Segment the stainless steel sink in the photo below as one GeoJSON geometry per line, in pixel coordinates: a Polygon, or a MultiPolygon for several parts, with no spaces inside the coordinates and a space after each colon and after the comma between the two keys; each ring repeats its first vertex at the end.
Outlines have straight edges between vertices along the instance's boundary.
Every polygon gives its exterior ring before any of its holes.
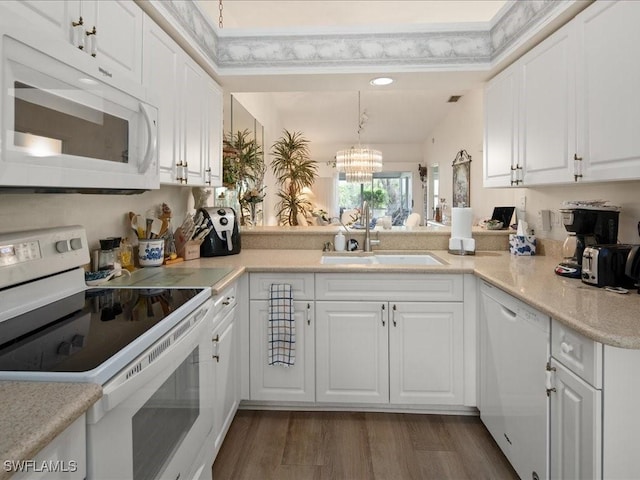
{"type": "Polygon", "coordinates": [[[350,264],[365,265],[371,264],[394,265],[443,265],[441,261],[429,254],[387,254],[379,253],[371,256],[331,255],[323,255],[320,264],[341,264],[346,265],[350,264]]]}

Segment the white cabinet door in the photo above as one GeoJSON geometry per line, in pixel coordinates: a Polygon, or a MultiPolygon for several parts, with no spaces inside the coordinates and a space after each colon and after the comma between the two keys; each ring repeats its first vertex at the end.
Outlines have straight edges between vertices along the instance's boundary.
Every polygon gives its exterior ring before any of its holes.
{"type": "Polygon", "coordinates": [[[552,357],[551,365],[554,369],[554,390],[550,395],[550,478],[561,480],[585,480],[602,478],[601,450],[601,424],[602,420],[601,409],[601,391],[594,388],[572,373],[552,357]]]}
{"type": "Polygon", "coordinates": [[[640,18],[640,2],[632,1],[609,2],[602,1],[595,3],[576,17],[579,49],[577,80],[578,156],[583,158],[583,181],[599,181],[621,179],[636,179],[640,177],[640,97],[637,93],[640,77],[640,30],[637,25],[640,18]]]}
{"type": "MultiPolygon", "coordinates": [[[[70,40],[72,27],[68,19],[71,15],[69,12],[70,6],[68,1],[64,0],[51,0],[47,1],[37,0],[24,0],[20,1],[10,0],[4,0],[0,2],[0,8],[7,9],[22,16],[25,20],[42,32],[70,40]]],[[[79,20],[76,16],[75,21],[79,20]]]]}
{"type": "Polygon", "coordinates": [[[226,316],[214,329],[212,335],[213,350],[214,402],[214,443],[216,453],[219,449],[238,407],[240,394],[239,387],[239,351],[236,316],[236,306],[226,316]]]}
{"type": "Polygon", "coordinates": [[[518,71],[515,65],[508,68],[489,82],[485,89],[484,161],[484,187],[502,187],[515,185],[520,178],[521,170],[517,160],[517,117],[518,107],[517,103],[518,71]]]}
{"type": "Polygon", "coordinates": [[[463,362],[464,358],[463,345],[463,303],[393,303],[389,305],[390,323],[389,346],[390,380],[390,402],[400,404],[463,404],[463,362]]]}
{"type": "Polygon", "coordinates": [[[143,78],[143,83],[147,86],[150,96],[150,102],[158,107],[158,148],[160,179],[160,183],[178,183],[176,161],[178,146],[178,116],[180,101],[180,89],[178,73],[182,63],[182,52],[180,48],[158,25],[149,18],[145,16],[145,44],[143,78]]]}
{"type": "Polygon", "coordinates": [[[519,159],[524,168],[523,185],[535,184],[566,183],[573,181],[573,155],[575,151],[575,97],[573,93],[575,81],[575,50],[572,23],[557,32],[522,58],[518,63],[521,72],[520,95],[519,159]]]}
{"type": "Polygon", "coordinates": [[[313,316],[313,302],[301,301],[294,302],[295,334],[296,338],[295,349],[295,364],[289,367],[268,365],[268,341],[269,337],[268,324],[268,301],[262,300],[251,300],[250,305],[250,395],[252,400],[289,401],[306,401],[313,402],[315,398],[315,324],[313,316]]]}
{"type": "Polygon", "coordinates": [[[178,158],[178,165],[182,164],[186,168],[182,169],[186,175],[184,183],[195,185],[204,185],[206,167],[203,161],[205,155],[204,130],[205,124],[205,116],[206,74],[191,58],[185,58],[181,76],[181,88],[183,93],[182,104],[182,111],[180,117],[180,144],[178,158]]]}
{"type": "Polygon", "coordinates": [[[95,17],[89,14],[85,21],[86,30],[90,30],[94,24],[96,28],[97,49],[96,60],[103,69],[108,71],[114,69],[125,74],[140,84],[142,75],[143,12],[133,0],[117,0],[88,2],[84,0],[81,4],[83,12],[93,10],[95,17]]]}
{"type": "Polygon", "coordinates": [[[388,314],[386,302],[316,302],[316,398],[318,402],[389,403],[388,352],[388,314]]]}
{"type": "Polygon", "coordinates": [[[212,79],[208,79],[205,86],[206,92],[205,112],[206,116],[205,135],[205,172],[204,185],[215,187],[222,185],[222,153],[223,111],[223,101],[222,90],[212,79]]]}

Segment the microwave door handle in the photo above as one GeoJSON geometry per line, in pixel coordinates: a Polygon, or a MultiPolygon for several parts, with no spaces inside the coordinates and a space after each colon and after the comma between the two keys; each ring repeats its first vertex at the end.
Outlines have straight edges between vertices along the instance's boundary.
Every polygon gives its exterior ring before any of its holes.
{"type": "Polygon", "coordinates": [[[157,133],[152,123],[152,120],[147,105],[141,102],[140,105],[140,109],[143,115],[147,127],[148,139],[146,152],[142,163],[139,168],[139,173],[146,173],[155,157],[157,148],[157,133]]]}

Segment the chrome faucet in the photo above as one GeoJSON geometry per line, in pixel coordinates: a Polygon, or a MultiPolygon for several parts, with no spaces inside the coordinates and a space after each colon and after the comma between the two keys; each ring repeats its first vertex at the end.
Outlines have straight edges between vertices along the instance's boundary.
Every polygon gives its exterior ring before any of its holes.
{"type": "Polygon", "coordinates": [[[372,240],[370,237],[370,213],[369,206],[367,201],[363,201],[362,207],[365,226],[365,235],[363,249],[364,252],[371,252],[374,245],[379,245],[380,241],[379,239],[372,240]]]}

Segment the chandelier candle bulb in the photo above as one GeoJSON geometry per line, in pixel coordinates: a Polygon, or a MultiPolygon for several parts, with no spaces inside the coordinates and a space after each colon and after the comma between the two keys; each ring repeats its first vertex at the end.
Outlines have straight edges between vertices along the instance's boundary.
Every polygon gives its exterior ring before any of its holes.
{"type": "Polygon", "coordinates": [[[473,255],[475,252],[475,241],[472,237],[473,209],[466,207],[452,207],[451,226],[451,236],[449,242],[449,253],[460,255],[473,255]]]}

